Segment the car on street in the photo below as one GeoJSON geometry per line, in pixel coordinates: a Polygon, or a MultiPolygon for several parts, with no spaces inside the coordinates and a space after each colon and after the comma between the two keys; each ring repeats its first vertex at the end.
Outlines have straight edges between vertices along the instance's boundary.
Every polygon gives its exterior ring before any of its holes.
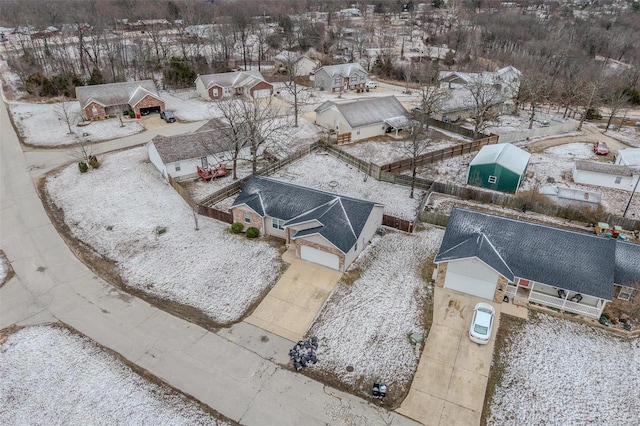
{"type": "Polygon", "coordinates": [[[176,118],[174,114],[170,111],[161,111],[160,114],[161,118],[166,122],[169,123],[176,122],[176,118]]]}
{"type": "Polygon", "coordinates": [[[373,81],[368,81],[365,83],[365,87],[368,89],[374,89],[378,87],[378,83],[373,81]]]}
{"type": "Polygon", "coordinates": [[[609,151],[607,144],[603,141],[599,141],[594,144],[593,149],[594,153],[598,155],[608,155],[609,151]]]}
{"type": "Polygon", "coordinates": [[[472,321],[469,332],[469,337],[471,341],[480,344],[487,344],[491,336],[493,323],[495,316],[495,310],[493,306],[487,303],[480,302],[475,305],[472,321]]]}

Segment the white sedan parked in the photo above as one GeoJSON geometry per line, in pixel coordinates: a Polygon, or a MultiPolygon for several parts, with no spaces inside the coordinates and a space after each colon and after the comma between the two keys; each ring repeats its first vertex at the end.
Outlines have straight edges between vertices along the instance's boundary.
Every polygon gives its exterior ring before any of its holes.
{"type": "Polygon", "coordinates": [[[469,332],[469,337],[471,341],[480,344],[487,344],[491,336],[493,322],[495,315],[495,310],[491,304],[480,302],[475,305],[473,317],[469,332]]]}

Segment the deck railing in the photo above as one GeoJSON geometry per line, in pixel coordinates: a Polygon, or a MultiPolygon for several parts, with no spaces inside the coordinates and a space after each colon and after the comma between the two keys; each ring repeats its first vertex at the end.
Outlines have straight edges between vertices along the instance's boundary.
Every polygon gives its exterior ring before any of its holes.
{"type": "Polygon", "coordinates": [[[597,307],[587,305],[560,298],[550,295],[533,291],[531,290],[528,301],[542,304],[546,306],[557,308],[561,310],[595,318],[599,318],[601,313],[601,309],[597,307]]]}

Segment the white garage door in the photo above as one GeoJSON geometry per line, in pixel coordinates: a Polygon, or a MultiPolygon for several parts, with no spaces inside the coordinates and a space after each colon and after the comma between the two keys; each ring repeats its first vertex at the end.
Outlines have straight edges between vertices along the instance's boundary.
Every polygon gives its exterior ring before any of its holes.
{"type": "Polygon", "coordinates": [[[474,259],[465,261],[455,262],[450,262],[447,268],[444,287],[482,298],[492,300],[496,288],[498,276],[496,272],[489,268],[482,262],[474,259]]]}
{"type": "Polygon", "coordinates": [[[269,97],[271,94],[271,90],[269,89],[262,89],[260,90],[255,90],[253,93],[253,97],[257,99],[258,98],[262,98],[269,97]]]}
{"type": "Polygon", "coordinates": [[[333,269],[339,270],[339,259],[337,255],[327,252],[316,249],[315,248],[303,245],[301,248],[301,257],[302,259],[323,265],[333,269]]]}

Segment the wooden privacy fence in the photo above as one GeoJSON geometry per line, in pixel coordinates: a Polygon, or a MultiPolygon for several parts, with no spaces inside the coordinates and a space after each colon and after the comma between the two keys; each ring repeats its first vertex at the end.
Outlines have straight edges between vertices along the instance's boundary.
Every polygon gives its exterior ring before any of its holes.
{"type": "Polygon", "coordinates": [[[208,206],[202,205],[198,205],[197,213],[204,216],[224,222],[229,223],[229,224],[233,223],[233,216],[231,213],[222,211],[208,206]]]}
{"type": "Polygon", "coordinates": [[[382,223],[383,226],[391,227],[405,232],[412,233],[414,226],[413,222],[402,219],[389,215],[383,214],[382,223]]]}
{"type": "MultiPolygon", "coordinates": [[[[454,133],[459,134],[465,137],[473,139],[474,135],[473,130],[467,129],[457,125],[453,123],[441,121],[431,117],[427,117],[427,122],[432,126],[440,128],[444,130],[450,131],[454,133]]],[[[490,136],[479,132],[478,135],[481,138],[486,138],[490,136]]]]}
{"type": "MultiPolygon", "coordinates": [[[[485,145],[494,144],[498,143],[498,136],[494,135],[486,138],[476,140],[430,152],[421,155],[416,158],[416,165],[421,166],[454,157],[477,151],[485,145]]],[[[404,171],[411,170],[412,164],[412,158],[407,158],[380,166],[380,170],[390,173],[400,173],[404,171]]]]}

